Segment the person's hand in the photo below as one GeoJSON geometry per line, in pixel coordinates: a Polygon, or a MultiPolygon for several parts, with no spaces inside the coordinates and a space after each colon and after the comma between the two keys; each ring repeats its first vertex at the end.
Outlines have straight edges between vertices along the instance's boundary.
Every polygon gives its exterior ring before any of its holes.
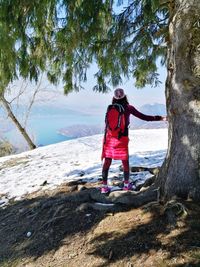
{"type": "Polygon", "coordinates": [[[168,120],[167,116],[163,116],[161,120],[162,121],[168,121],[168,120]]]}
{"type": "Polygon", "coordinates": [[[167,116],[164,116],[156,115],[155,118],[156,121],[168,121],[168,120],[167,116]]]}

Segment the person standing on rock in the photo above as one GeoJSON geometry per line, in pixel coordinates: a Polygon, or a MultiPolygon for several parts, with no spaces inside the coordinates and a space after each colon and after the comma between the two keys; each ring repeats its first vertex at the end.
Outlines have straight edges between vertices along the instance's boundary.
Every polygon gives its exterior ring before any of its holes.
{"type": "Polygon", "coordinates": [[[127,97],[124,92],[123,88],[118,88],[114,91],[114,95],[112,100],[112,104],[108,106],[108,107],[105,119],[105,131],[102,150],[102,160],[104,159],[102,171],[102,182],[101,193],[109,193],[110,189],[107,184],[108,175],[109,169],[113,159],[122,161],[124,176],[124,183],[123,190],[132,190],[132,185],[129,181],[129,160],[128,145],[129,141],[128,134],[128,127],[130,123],[130,114],[140,119],[147,121],[167,121],[166,117],[158,116],[159,115],[153,116],[146,115],[140,112],[133,106],[129,104],[127,97]]]}

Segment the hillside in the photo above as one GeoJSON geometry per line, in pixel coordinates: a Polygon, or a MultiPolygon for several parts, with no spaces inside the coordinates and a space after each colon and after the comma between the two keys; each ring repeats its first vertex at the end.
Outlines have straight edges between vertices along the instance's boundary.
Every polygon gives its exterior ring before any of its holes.
{"type": "MultiPolygon", "coordinates": [[[[98,135],[68,141],[0,159],[0,266],[5,267],[65,267],[88,266],[101,267],[106,266],[167,267],[200,266],[200,206],[189,201],[175,200],[164,205],[158,202],[154,202],[134,209],[134,202],[130,205],[117,204],[109,202],[111,198],[116,199],[117,194],[125,198],[138,192],[123,192],[118,185],[122,179],[122,172],[119,161],[114,162],[110,172],[113,191],[109,196],[102,196],[99,192],[101,168],[100,160],[102,135],[98,135]]],[[[130,132],[130,154],[131,178],[136,190],[146,190],[139,185],[152,176],[150,170],[161,165],[165,156],[167,144],[167,129],[157,130],[136,130],[130,132]]]]}
{"type": "MultiPolygon", "coordinates": [[[[25,194],[43,189],[42,184],[46,181],[45,189],[53,189],[58,185],[64,182],[79,179],[81,177],[91,181],[97,181],[101,176],[101,151],[103,135],[93,135],[95,136],[85,137],[39,148],[16,155],[0,158],[0,194],[5,196],[7,198],[19,198],[25,194]]],[[[165,155],[167,146],[167,129],[160,129],[158,130],[142,130],[130,131],[130,144],[129,148],[130,158],[130,164],[138,166],[147,166],[152,167],[161,165],[165,155]]],[[[120,162],[117,161],[112,164],[110,175],[111,177],[119,173],[120,162]]]]}

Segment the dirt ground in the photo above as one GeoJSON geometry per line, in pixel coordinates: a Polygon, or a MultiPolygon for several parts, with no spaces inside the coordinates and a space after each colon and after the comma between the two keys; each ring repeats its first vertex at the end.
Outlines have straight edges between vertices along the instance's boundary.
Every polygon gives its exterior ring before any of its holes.
{"type": "Polygon", "coordinates": [[[159,203],[154,202],[139,208],[124,207],[122,210],[117,212],[100,210],[96,210],[86,205],[81,205],[84,201],[84,197],[80,199],[78,197],[70,200],[68,196],[78,196],[77,187],[63,185],[52,191],[44,191],[26,196],[23,200],[16,202],[12,202],[5,208],[0,210],[0,266],[7,267],[22,267],[39,267],[43,266],[47,267],[82,266],[102,267],[106,266],[147,267],[165,267],[200,266],[200,206],[190,201],[174,201],[164,206],[159,203]]]}

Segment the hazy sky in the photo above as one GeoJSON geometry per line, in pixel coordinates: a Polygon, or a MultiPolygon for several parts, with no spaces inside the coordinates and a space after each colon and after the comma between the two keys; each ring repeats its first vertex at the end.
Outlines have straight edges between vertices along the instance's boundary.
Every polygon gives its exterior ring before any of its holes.
{"type": "MultiPolygon", "coordinates": [[[[106,110],[107,105],[111,103],[114,88],[108,93],[104,94],[95,92],[92,89],[95,84],[95,80],[93,74],[96,70],[94,67],[92,73],[92,67],[88,72],[88,79],[84,86],[85,89],[75,93],[71,93],[65,97],[62,86],[54,87],[47,82],[45,78],[43,78],[43,82],[41,86],[41,91],[37,95],[35,105],[45,105],[76,110],[85,112],[89,112],[100,113],[106,110]]],[[[161,84],[156,88],[148,86],[142,89],[136,89],[134,86],[134,80],[124,81],[120,87],[124,89],[128,97],[130,104],[131,104],[138,108],[145,104],[149,104],[160,103],[165,104],[165,88],[166,70],[162,67],[160,67],[159,70],[161,84]]],[[[20,98],[19,104],[24,103],[30,102],[32,92],[31,88],[35,88],[37,86],[29,83],[24,93],[20,98]]],[[[13,99],[13,92],[17,91],[22,83],[21,81],[17,81],[14,86],[11,90],[12,93],[6,98],[13,99]]],[[[27,85],[25,82],[23,86],[27,85]]]]}
{"type": "MultiPolygon", "coordinates": [[[[88,80],[84,87],[86,89],[76,93],[72,93],[65,97],[63,97],[64,104],[71,108],[75,109],[79,109],[79,108],[87,110],[92,110],[99,111],[106,107],[111,101],[113,95],[113,91],[115,88],[110,92],[106,94],[97,93],[92,91],[92,87],[96,84],[92,75],[88,75],[88,80]]],[[[161,84],[158,87],[154,88],[150,86],[146,86],[144,89],[139,89],[135,88],[133,79],[125,82],[118,87],[124,88],[125,92],[128,96],[129,102],[137,107],[139,107],[145,104],[149,104],[160,103],[165,104],[165,88],[166,70],[161,66],[159,70],[161,84]]]]}

